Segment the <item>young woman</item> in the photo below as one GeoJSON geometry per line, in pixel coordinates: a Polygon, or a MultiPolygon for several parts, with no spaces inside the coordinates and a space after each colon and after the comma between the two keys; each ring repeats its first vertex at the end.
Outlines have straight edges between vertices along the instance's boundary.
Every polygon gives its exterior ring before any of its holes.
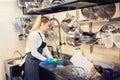
{"type": "Polygon", "coordinates": [[[46,45],[44,33],[49,29],[50,22],[48,18],[44,16],[39,15],[36,19],[35,23],[32,28],[28,37],[27,43],[26,50],[27,55],[25,61],[25,80],[40,80],[40,75],[39,70],[40,72],[39,68],[40,69],[39,65],[41,61],[45,61],[47,58],[43,56],[43,53],[46,54],[47,57],[49,58],[53,58],[51,54],[46,45]]]}

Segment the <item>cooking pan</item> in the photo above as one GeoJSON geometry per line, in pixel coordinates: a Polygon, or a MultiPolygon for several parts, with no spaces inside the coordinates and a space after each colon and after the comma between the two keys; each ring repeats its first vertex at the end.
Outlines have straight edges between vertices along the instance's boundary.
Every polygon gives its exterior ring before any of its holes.
{"type": "Polygon", "coordinates": [[[96,40],[95,36],[96,38],[95,33],[85,32],[80,33],[82,34],[70,33],[72,34],[69,33],[66,39],[68,45],[75,47],[79,46],[83,43],[87,43],[91,44],[95,42],[96,42],[97,38],[96,40]]]}
{"type": "Polygon", "coordinates": [[[114,2],[113,4],[109,4],[105,5],[97,6],[85,8],[82,8],[81,11],[83,16],[90,20],[98,20],[107,19],[111,19],[114,15],[116,11],[116,7],[114,2]]]}
{"type": "Polygon", "coordinates": [[[110,4],[98,6],[95,7],[97,11],[98,12],[96,12],[99,17],[103,19],[111,19],[114,15],[116,11],[116,7],[114,2],[113,4],[110,4]]]}
{"type": "Polygon", "coordinates": [[[95,13],[98,11],[93,7],[89,7],[87,8],[82,8],[81,11],[82,15],[88,19],[91,20],[97,20],[99,18],[95,13]]]}

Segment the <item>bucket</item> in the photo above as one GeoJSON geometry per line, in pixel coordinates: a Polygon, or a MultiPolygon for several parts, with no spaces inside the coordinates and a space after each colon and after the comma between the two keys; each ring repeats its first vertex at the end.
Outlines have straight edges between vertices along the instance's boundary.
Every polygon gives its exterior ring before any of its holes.
{"type": "Polygon", "coordinates": [[[113,72],[114,71],[110,68],[105,68],[104,70],[103,77],[108,80],[112,80],[113,72]]]}

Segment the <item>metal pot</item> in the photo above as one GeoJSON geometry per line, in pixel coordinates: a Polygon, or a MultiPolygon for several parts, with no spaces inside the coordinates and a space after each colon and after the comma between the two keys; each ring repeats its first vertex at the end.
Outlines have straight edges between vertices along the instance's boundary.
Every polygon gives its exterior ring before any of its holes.
{"type": "Polygon", "coordinates": [[[106,24],[102,26],[100,30],[100,32],[105,33],[117,33],[117,29],[112,25],[110,24],[106,24]]]}
{"type": "Polygon", "coordinates": [[[116,7],[114,2],[113,4],[111,4],[96,6],[92,7],[84,8],[81,9],[82,15],[88,19],[93,20],[98,20],[107,19],[111,19],[114,15],[116,11],[116,7]]]}
{"type": "Polygon", "coordinates": [[[74,31],[75,30],[73,24],[75,20],[75,16],[71,15],[68,13],[66,14],[66,18],[62,20],[61,25],[62,28],[65,33],[68,33],[70,31],[74,31]]]}
{"type": "Polygon", "coordinates": [[[80,33],[79,32],[77,28],[74,32],[70,31],[68,32],[66,40],[68,45],[75,47],[81,45],[81,40],[82,34],[80,33]]]}
{"type": "Polygon", "coordinates": [[[79,46],[83,43],[88,43],[89,44],[96,43],[96,39],[97,40],[95,35],[97,34],[89,32],[76,33],[72,32],[71,34],[69,31],[67,38],[66,37],[67,44],[74,47],[79,46]]]}

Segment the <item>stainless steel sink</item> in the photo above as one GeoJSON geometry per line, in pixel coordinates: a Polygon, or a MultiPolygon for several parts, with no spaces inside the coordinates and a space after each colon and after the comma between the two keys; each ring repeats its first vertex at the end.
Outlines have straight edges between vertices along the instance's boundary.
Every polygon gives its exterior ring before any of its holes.
{"type": "Polygon", "coordinates": [[[65,66],[66,66],[73,64],[69,61],[71,60],[63,60],[65,59],[61,60],[60,65],[65,66]]]}
{"type": "Polygon", "coordinates": [[[18,65],[23,61],[20,59],[12,59],[14,60],[9,60],[8,63],[8,65],[18,65]]]}
{"type": "Polygon", "coordinates": [[[22,62],[22,59],[18,57],[18,58],[9,59],[5,60],[5,72],[7,76],[6,76],[9,80],[13,80],[14,75],[15,76],[17,76],[21,75],[22,68],[18,65],[22,62]]]}
{"type": "Polygon", "coordinates": [[[64,59],[60,61],[60,65],[57,67],[56,67],[52,65],[44,66],[41,64],[40,63],[40,67],[42,67],[50,71],[53,71],[57,69],[58,68],[62,68],[73,64],[68,60],[64,60],[64,59]]]}

